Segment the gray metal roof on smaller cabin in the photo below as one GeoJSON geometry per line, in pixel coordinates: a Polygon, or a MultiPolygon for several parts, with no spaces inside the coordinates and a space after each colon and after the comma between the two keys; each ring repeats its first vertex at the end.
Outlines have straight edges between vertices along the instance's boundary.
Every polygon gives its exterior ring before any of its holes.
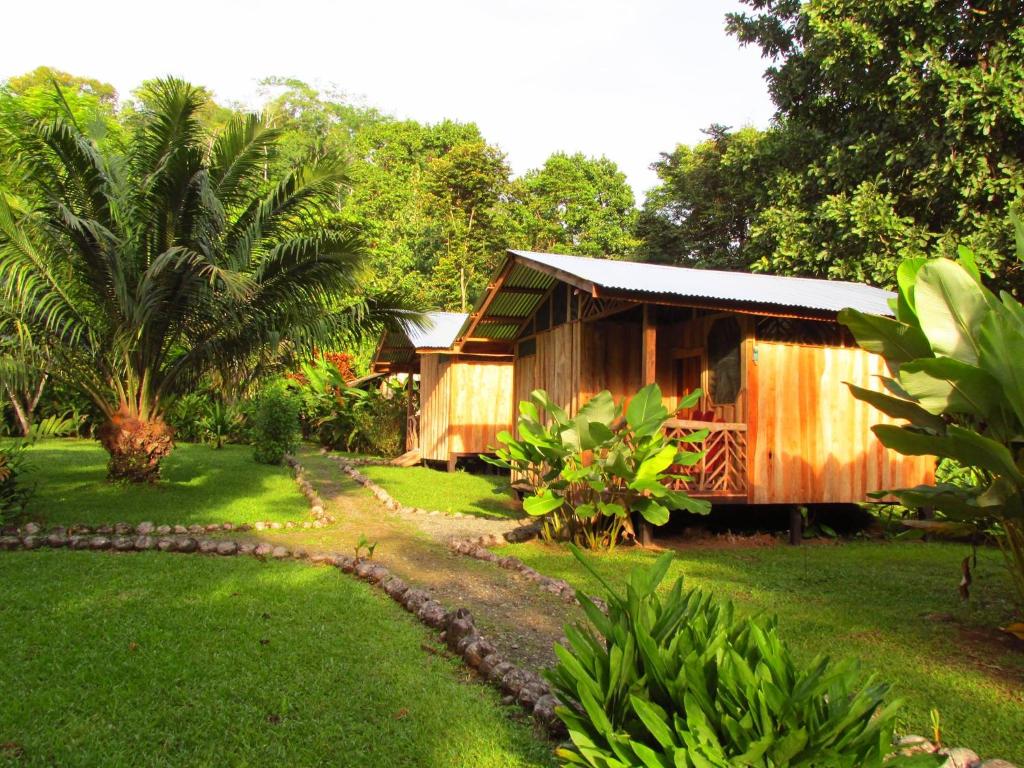
{"type": "Polygon", "coordinates": [[[647,294],[664,294],[676,297],[776,305],[782,307],[811,309],[831,312],[849,308],[876,315],[893,315],[887,301],[895,295],[890,292],[860,283],[691,268],[525,251],[509,251],[527,265],[531,262],[553,269],[606,289],[647,294]]]}
{"type": "Polygon", "coordinates": [[[459,313],[435,311],[423,313],[424,321],[422,328],[411,322],[404,323],[405,333],[410,345],[416,349],[450,349],[455,342],[460,330],[468,317],[466,313],[459,313]]]}

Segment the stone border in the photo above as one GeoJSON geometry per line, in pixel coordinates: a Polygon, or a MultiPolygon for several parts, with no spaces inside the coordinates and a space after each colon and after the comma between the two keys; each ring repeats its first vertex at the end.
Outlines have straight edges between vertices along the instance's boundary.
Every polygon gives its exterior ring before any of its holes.
{"type": "Polygon", "coordinates": [[[505,540],[494,542],[491,537],[480,537],[475,539],[454,540],[449,546],[453,552],[479,560],[493,563],[504,569],[516,572],[538,585],[540,589],[558,596],[565,602],[579,604],[575,589],[566,581],[545,576],[513,556],[499,556],[486,547],[504,544],[505,540]]]}
{"type": "Polygon", "coordinates": [[[413,588],[378,562],[340,554],[310,554],[304,549],[291,550],[283,545],[259,544],[222,539],[197,539],[192,537],[139,535],[90,535],[52,532],[48,535],[0,536],[0,550],[35,550],[44,547],[80,550],[130,552],[148,551],[225,556],[249,555],[261,559],[294,559],[337,567],[342,573],[351,574],[379,588],[431,629],[440,631],[439,639],[484,680],[505,694],[506,703],[518,703],[551,738],[565,736],[564,725],[554,712],[558,702],[547,683],[536,673],[513,665],[479,632],[469,609],[448,610],[424,590],[413,588]]]}
{"type": "MultiPolygon", "coordinates": [[[[284,463],[292,469],[294,479],[309,503],[312,520],[279,522],[269,521],[237,524],[229,523],[156,525],[145,521],[135,525],[122,522],[92,526],[84,524],[73,524],[69,526],[50,526],[49,531],[56,533],[114,535],[156,535],[160,536],[209,533],[224,531],[236,531],[322,528],[334,522],[335,518],[325,511],[323,500],[305,477],[305,469],[293,456],[285,454],[284,463]]],[[[0,535],[14,536],[43,534],[46,529],[44,524],[32,521],[19,526],[9,525],[0,528],[0,535]]]]}
{"type": "MultiPolygon", "coordinates": [[[[369,490],[386,509],[405,515],[434,516],[446,516],[440,510],[431,510],[403,505],[394,498],[380,485],[356,469],[356,464],[350,458],[326,454],[327,458],[339,464],[343,473],[358,484],[369,490]]],[[[470,540],[483,546],[522,542],[534,538],[539,532],[539,523],[526,523],[502,534],[488,534],[470,540]]],[[[475,516],[456,512],[449,516],[456,518],[475,518],[475,516]]],[[[363,466],[372,464],[372,462],[366,462],[363,466]]]]}

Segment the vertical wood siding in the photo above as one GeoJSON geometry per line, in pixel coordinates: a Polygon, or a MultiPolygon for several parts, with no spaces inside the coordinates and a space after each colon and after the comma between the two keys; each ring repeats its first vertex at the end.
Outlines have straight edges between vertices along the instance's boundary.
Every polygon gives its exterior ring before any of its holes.
{"type": "Polygon", "coordinates": [[[928,457],[903,457],[884,448],[869,430],[872,425],[894,421],[851,395],[845,381],[876,390],[881,388],[876,376],[886,374],[884,361],[857,348],[817,347],[758,341],[757,345],[756,380],[756,406],[751,409],[751,435],[754,446],[750,474],[752,503],[842,503],[866,501],[868,492],[929,482],[933,479],[934,460],[928,457]]]}
{"type": "Polygon", "coordinates": [[[428,354],[420,356],[420,389],[421,404],[420,427],[420,441],[421,457],[426,460],[447,461],[449,454],[449,427],[450,381],[448,372],[451,362],[440,355],[428,354]]]}
{"type": "Polygon", "coordinates": [[[497,435],[500,431],[513,429],[513,398],[512,389],[513,369],[510,363],[467,361],[453,361],[448,369],[450,395],[448,449],[450,454],[484,453],[497,445],[497,435]]]}

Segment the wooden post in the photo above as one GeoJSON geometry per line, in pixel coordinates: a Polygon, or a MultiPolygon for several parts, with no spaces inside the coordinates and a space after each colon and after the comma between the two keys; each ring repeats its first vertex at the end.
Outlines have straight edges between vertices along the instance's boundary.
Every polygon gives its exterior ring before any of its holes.
{"type": "Polygon", "coordinates": [[[790,510],[789,541],[790,545],[800,545],[803,535],[803,508],[798,505],[791,505],[790,510]]]}
{"type": "MultiPolygon", "coordinates": [[[[656,319],[654,315],[655,309],[652,305],[644,303],[643,308],[642,345],[642,370],[643,382],[645,386],[656,382],[656,362],[657,328],[656,319]]],[[[648,521],[637,515],[639,541],[640,545],[646,547],[653,545],[654,533],[653,527],[648,521]]]]}
{"type": "Polygon", "coordinates": [[[414,375],[410,370],[408,377],[406,386],[407,408],[407,418],[405,448],[407,452],[418,448],[418,425],[415,415],[414,392],[414,375]]]}
{"type": "Polygon", "coordinates": [[[644,385],[656,383],[656,357],[657,325],[654,316],[655,308],[649,304],[643,304],[642,356],[642,372],[644,385]]]}

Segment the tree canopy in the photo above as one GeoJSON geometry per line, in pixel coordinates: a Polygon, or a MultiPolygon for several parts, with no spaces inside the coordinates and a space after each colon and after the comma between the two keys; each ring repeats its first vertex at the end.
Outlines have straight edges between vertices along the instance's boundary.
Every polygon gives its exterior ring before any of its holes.
{"type": "Polygon", "coordinates": [[[776,272],[861,280],[889,286],[901,258],[953,252],[959,243],[972,246],[984,274],[1004,285],[1020,286],[1019,266],[1012,260],[1010,212],[1021,207],[1024,194],[1024,7],[1020,0],[999,0],[983,4],[921,0],[744,0],[750,11],[728,15],[727,28],[742,44],[758,45],[769,62],[766,79],[777,110],[775,123],[764,132],[712,130],[711,139],[695,148],[678,148],[657,163],[662,185],[652,193],[642,231],[653,256],[670,261],[721,264],[776,272]]]}

